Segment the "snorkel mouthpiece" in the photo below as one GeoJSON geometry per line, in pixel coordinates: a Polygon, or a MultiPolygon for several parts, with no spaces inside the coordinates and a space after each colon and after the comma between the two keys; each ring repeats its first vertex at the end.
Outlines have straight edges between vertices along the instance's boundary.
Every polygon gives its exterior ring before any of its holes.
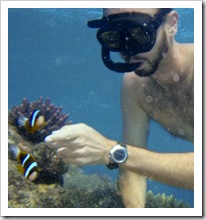
{"type": "Polygon", "coordinates": [[[138,68],[140,65],[140,63],[131,64],[125,63],[116,62],[116,63],[111,60],[110,54],[110,50],[108,48],[104,47],[102,47],[102,58],[103,62],[107,68],[113,71],[115,71],[120,73],[131,72],[138,68]]]}

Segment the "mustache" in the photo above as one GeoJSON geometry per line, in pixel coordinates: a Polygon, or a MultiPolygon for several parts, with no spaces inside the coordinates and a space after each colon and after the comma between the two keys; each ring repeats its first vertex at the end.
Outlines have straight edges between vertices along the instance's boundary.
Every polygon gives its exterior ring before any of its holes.
{"type": "Polygon", "coordinates": [[[125,60],[125,61],[129,63],[129,62],[134,61],[138,62],[138,61],[142,62],[140,61],[147,61],[148,59],[147,58],[142,56],[142,55],[137,54],[132,56],[125,54],[120,53],[120,57],[125,60]]]}
{"type": "Polygon", "coordinates": [[[127,56],[121,57],[126,61],[124,62],[131,63],[135,63],[147,61],[148,59],[144,57],[137,55],[133,56],[127,56]]]}

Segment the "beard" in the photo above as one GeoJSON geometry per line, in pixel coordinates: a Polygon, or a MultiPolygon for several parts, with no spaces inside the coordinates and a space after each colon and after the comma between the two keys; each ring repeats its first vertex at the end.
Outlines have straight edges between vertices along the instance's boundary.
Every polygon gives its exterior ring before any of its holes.
{"type": "Polygon", "coordinates": [[[137,75],[142,77],[146,77],[150,76],[156,72],[159,67],[159,66],[161,62],[164,58],[166,55],[169,48],[166,40],[166,36],[164,33],[162,41],[157,47],[153,53],[154,53],[153,57],[150,59],[145,59],[145,61],[147,65],[142,69],[137,69],[134,71],[137,75]]]}

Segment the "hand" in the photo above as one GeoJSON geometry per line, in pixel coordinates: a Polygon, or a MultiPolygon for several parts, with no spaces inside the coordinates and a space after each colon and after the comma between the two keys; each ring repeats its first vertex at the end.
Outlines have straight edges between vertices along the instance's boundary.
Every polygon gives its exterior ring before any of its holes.
{"type": "Polygon", "coordinates": [[[53,148],[57,148],[57,156],[63,159],[64,163],[73,164],[80,166],[88,165],[105,164],[109,164],[109,151],[112,147],[114,142],[106,138],[102,135],[92,128],[84,124],[77,124],[75,125],[68,125],[63,127],[59,130],[55,131],[50,135],[45,138],[45,141],[48,146],[53,148]]]}

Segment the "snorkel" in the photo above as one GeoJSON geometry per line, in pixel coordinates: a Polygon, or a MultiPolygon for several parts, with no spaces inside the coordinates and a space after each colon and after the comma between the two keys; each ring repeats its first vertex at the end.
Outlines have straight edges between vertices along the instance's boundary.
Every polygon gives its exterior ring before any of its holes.
{"type": "Polygon", "coordinates": [[[127,72],[131,72],[138,68],[141,63],[134,63],[114,62],[111,58],[111,52],[118,52],[124,54],[128,56],[132,56],[144,52],[149,52],[153,48],[156,41],[156,33],[164,18],[172,9],[168,8],[158,10],[153,18],[148,14],[132,12],[132,13],[126,12],[128,13],[111,14],[113,15],[104,16],[100,19],[89,21],[87,23],[90,28],[99,28],[97,32],[97,38],[102,47],[101,50],[101,54],[103,62],[108,69],[118,72],[122,73],[127,72]]]}

